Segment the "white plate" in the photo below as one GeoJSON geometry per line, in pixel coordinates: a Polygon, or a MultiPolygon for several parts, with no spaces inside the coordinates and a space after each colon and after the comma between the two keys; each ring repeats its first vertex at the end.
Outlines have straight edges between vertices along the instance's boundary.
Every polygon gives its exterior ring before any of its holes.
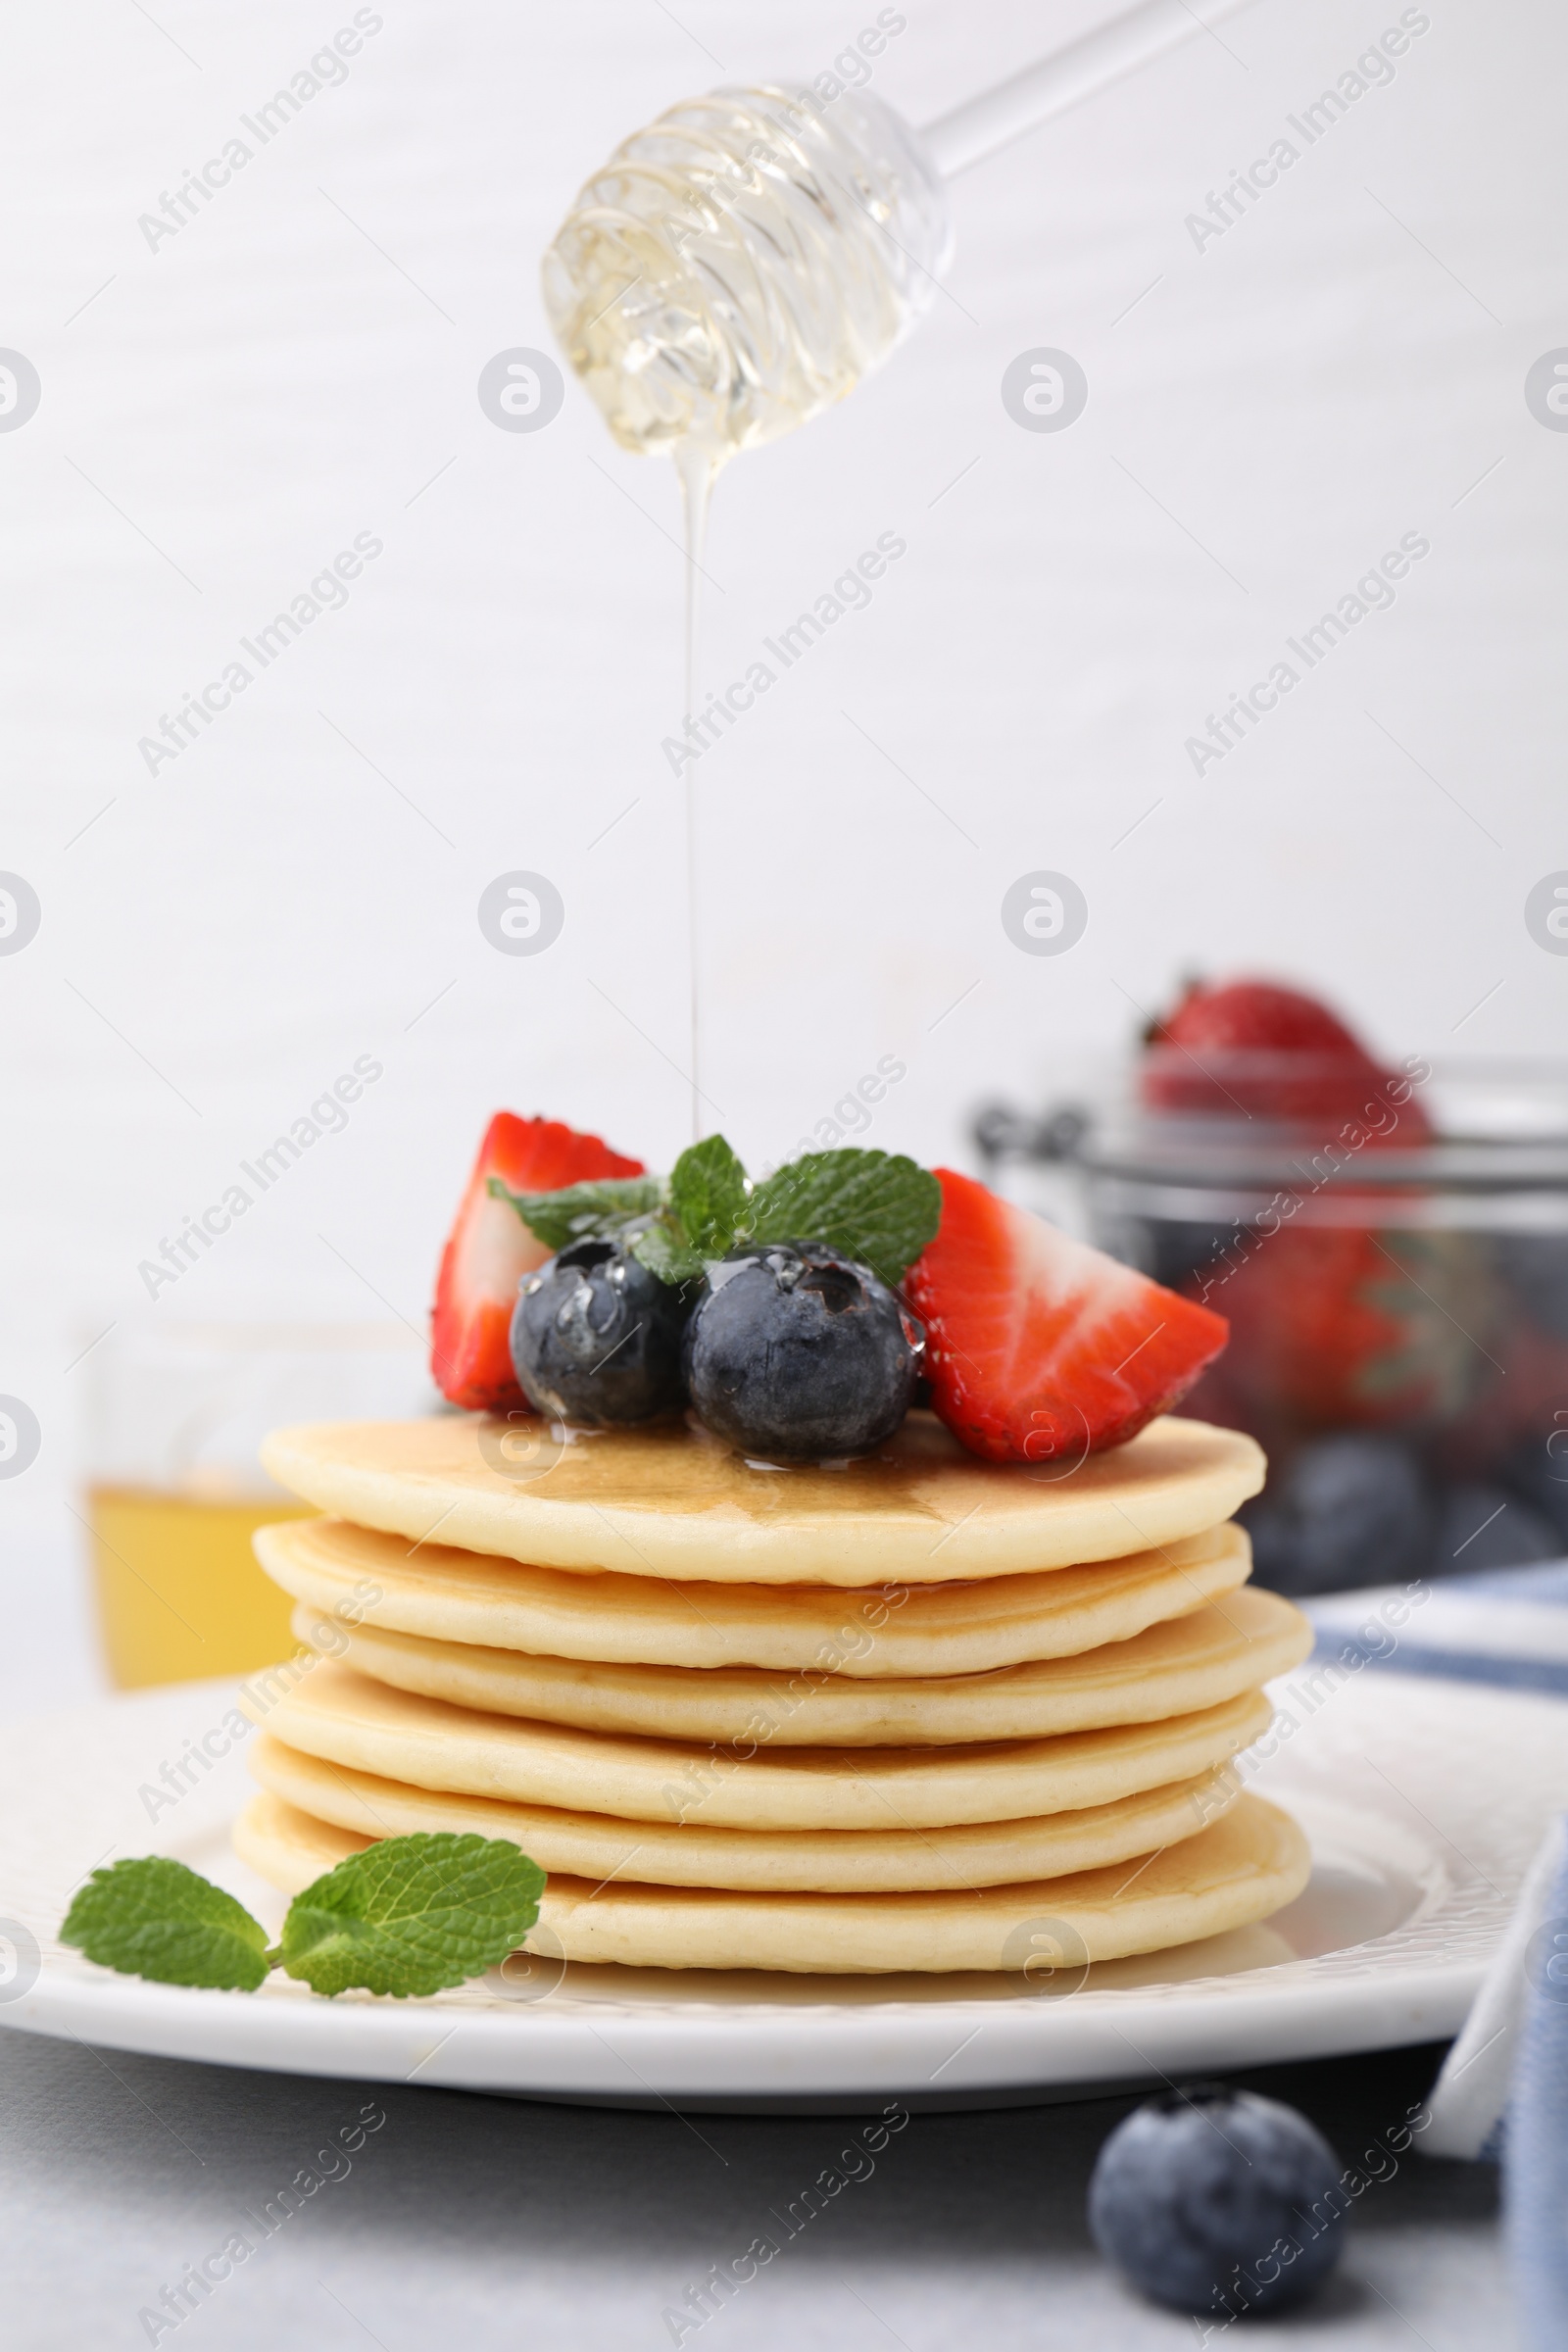
{"type": "Polygon", "coordinates": [[[1306,1668],[1274,1690],[1296,1727],[1251,1784],[1295,1812],[1311,1838],[1317,1865],[1308,1891],[1271,1922],[1167,1954],[1096,1967],[1086,1983],[992,1977],[822,1978],[571,1967],[559,1982],[547,1967],[514,1998],[486,1982],[417,2002],[351,1993],[330,2002],[276,1975],[255,1995],[162,1986],[99,1970],[53,1939],[74,1886],[96,1863],[154,1850],[175,1855],[226,1885],[274,1929],[284,1904],[228,1854],[227,1828],[249,1790],[240,1747],[165,1808],[140,1793],[224,1718],[233,1686],[209,1684],[144,1693],[12,1729],[0,1741],[0,1935],[17,1952],[0,1989],[0,2024],[151,2053],[314,2075],[405,2081],[574,2102],[753,2109],[1001,2104],[1080,2093],[1091,2084],[1137,2082],[1446,2037],[1460,2026],[1545,1822],[1568,1803],[1568,1712],[1555,1700],[1365,1672],[1330,1690],[1306,1668]]]}

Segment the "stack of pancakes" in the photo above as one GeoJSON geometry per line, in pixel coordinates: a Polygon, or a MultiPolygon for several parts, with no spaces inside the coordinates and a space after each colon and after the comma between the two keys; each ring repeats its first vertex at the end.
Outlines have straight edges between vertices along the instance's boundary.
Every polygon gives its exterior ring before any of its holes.
{"type": "Polygon", "coordinates": [[[1271,1720],[1260,1684],[1307,1654],[1308,1622],[1277,1595],[1247,1589],[1249,1543],[1229,1515],[1262,1484],[1262,1454],[1242,1435],[1173,1418],[1074,1468],[991,1465],[966,1454],[930,1415],[915,1412],[878,1455],[838,1466],[752,1464],[681,1425],[586,1433],[460,1418],[293,1428],[268,1442],[268,1468],[328,1517],[271,1524],[255,1538],[264,1567],[293,1595],[306,1654],[250,1685],[258,1795],[235,1832],[241,1856],[289,1892],[379,1837],[448,1829],[513,1839],[550,1874],[536,1939],[573,1961],[814,1972],[1021,1968],[1048,1955],[1085,1961],[1158,1950],[1261,1919],[1298,1894],[1309,1871],[1306,1841],[1289,1817],[1245,1791],[1232,1760],[1271,1720]]]}

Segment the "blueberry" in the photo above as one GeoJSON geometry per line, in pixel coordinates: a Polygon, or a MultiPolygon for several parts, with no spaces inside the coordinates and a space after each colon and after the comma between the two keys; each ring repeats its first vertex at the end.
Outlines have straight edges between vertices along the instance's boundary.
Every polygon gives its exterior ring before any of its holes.
{"type": "Polygon", "coordinates": [[[1330,2145],[1297,2110],[1254,2093],[1200,2084],[1154,2097],[1122,2121],[1102,2146],[1089,2188],[1089,2228],[1100,2250],[1149,2297],[1188,2313],[1270,2311],[1298,2300],[1321,2281],[1342,2253],[1348,2194],[1339,2186],[1341,2166],[1330,2145]]]}
{"type": "Polygon", "coordinates": [[[1550,1430],[1542,1429],[1534,1438],[1522,1444],[1500,1470],[1510,1490],[1533,1509],[1556,1534],[1558,1554],[1568,1549],[1568,1429],[1560,1424],[1550,1430]]]}
{"type": "Polygon", "coordinates": [[[1493,1261],[1515,1292],[1525,1316],[1558,1341],[1568,1339],[1568,1238],[1558,1234],[1496,1234],[1492,1241],[1493,1261]]]}
{"type": "Polygon", "coordinates": [[[1435,1527],[1434,1508],[1418,1464],[1398,1442],[1387,1436],[1348,1433],[1315,1440],[1300,1448],[1282,1475],[1271,1478],[1263,1495],[1241,1512],[1253,1545],[1256,1582],[1278,1592],[1299,1595],[1405,1580],[1428,1566],[1435,1527]]]}
{"type": "Polygon", "coordinates": [[[1538,1510],[1505,1489],[1482,1482],[1463,1482],[1450,1488],[1445,1497],[1431,1572],[1436,1575],[1464,1574],[1559,1558],[1564,1550],[1564,1540],[1538,1510]]]}
{"type": "Polygon", "coordinates": [[[909,1407],[922,1361],[924,1330],[869,1268],[820,1246],[804,1243],[757,1246],[710,1266],[685,1337],[685,1369],[692,1401],[706,1426],[747,1454],[768,1458],[817,1459],[864,1453],[891,1437],[909,1407]]]}
{"type": "Polygon", "coordinates": [[[519,1385],[536,1410],[591,1426],[641,1421],[682,1404],[681,1340],[690,1301],[686,1291],[664,1284],[642,1265],[622,1241],[589,1238],[569,1245],[522,1281],[511,1326],[511,1353],[519,1385]]]}

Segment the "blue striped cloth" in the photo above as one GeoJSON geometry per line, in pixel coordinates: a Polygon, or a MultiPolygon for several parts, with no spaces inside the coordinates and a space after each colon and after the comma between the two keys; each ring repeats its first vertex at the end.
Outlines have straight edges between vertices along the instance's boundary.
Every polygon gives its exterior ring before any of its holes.
{"type": "Polygon", "coordinates": [[[1504,2145],[1504,2197],[1513,2272],[1519,2300],[1522,2339],[1529,2352],[1560,2352],[1568,2343],[1568,1819],[1557,1825],[1544,1881],[1544,1917],[1534,1927],[1526,1947],[1519,2059],[1514,2070],[1504,2145]]]}
{"type": "MultiPolygon", "coordinates": [[[[1524,1886],[1497,1956],[1430,2096],[1431,2122],[1419,2144],[1428,2155],[1502,2160],[1505,2213],[1521,2335],[1526,2352],[1564,2352],[1568,2345],[1568,1816],[1554,1821],[1524,1886]]],[[[1320,1657],[1357,1658],[1370,1669],[1454,1679],[1568,1698],[1568,1560],[1308,1599],[1320,1657]]]]}
{"type": "Polygon", "coordinates": [[[1365,1664],[1404,1673],[1432,1675],[1568,1697],[1568,1559],[1445,1578],[1433,1582],[1316,1596],[1301,1602],[1317,1629],[1319,1653],[1343,1658],[1348,1647],[1365,1664]]]}

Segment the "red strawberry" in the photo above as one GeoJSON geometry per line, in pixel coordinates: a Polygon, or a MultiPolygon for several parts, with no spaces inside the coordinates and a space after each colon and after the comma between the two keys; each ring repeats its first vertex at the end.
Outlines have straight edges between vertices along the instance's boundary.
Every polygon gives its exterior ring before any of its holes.
{"type": "Polygon", "coordinates": [[[1262,980],[1240,980],[1217,986],[1193,984],[1169,1019],[1156,1025],[1155,1037],[1192,1047],[1271,1050],[1365,1063],[1369,1058],[1358,1040],[1323,1004],[1302,993],[1262,980]]]}
{"type": "Polygon", "coordinates": [[[1252,1117],[1318,1125],[1329,1135],[1354,1120],[1366,1143],[1407,1147],[1427,1140],[1431,1129],[1422,1108],[1408,1098],[1408,1081],[1385,1069],[1327,1007],[1304,994],[1261,980],[1241,980],[1218,986],[1194,984],[1169,1018],[1155,1024],[1150,1035],[1140,1083],[1144,1101],[1153,1109],[1252,1117]],[[1401,1103],[1386,1090],[1398,1085],[1405,1098],[1401,1103]]]}
{"type": "Polygon", "coordinates": [[[432,1374],[447,1399],[468,1409],[509,1410],[525,1402],[514,1375],[509,1345],[510,1323],[521,1276],[550,1256],[509,1203],[488,1194],[488,1178],[498,1176],[514,1191],[554,1191],[584,1180],[642,1175],[643,1163],[614,1152],[596,1136],[579,1134],[563,1123],[500,1112],[491,1120],[441,1260],[432,1322],[432,1374]]]}
{"type": "Polygon", "coordinates": [[[992,1460],[1040,1462],[1098,1451],[1126,1441],[1178,1400],[1226,1343],[1225,1319],[1062,1233],[962,1175],[938,1168],[945,1205],[940,1230],[906,1279],[908,1298],[928,1328],[927,1370],[935,1410],[967,1448],[992,1460]]]}
{"type": "Polygon", "coordinates": [[[1424,1402],[1427,1383],[1409,1349],[1410,1334],[1395,1307],[1399,1271],[1378,1248],[1374,1234],[1360,1227],[1288,1226],[1262,1239],[1253,1253],[1222,1274],[1209,1295],[1223,1304],[1231,1326],[1231,1346],[1223,1370],[1253,1416],[1270,1417],[1270,1437],[1277,1443],[1301,1431],[1403,1421],[1424,1402]]]}
{"type": "Polygon", "coordinates": [[[1283,1226],[1230,1265],[1207,1295],[1228,1313],[1232,1336],[1221,1378],[1241,1403],[1243,1424],[1271,1446],[1321,1429],[1464,1422],[1467,1431],[1497,1348],[1498,1298],[1483,1252],[1469,1235],[1302,1223],[1283,1226]]]}

